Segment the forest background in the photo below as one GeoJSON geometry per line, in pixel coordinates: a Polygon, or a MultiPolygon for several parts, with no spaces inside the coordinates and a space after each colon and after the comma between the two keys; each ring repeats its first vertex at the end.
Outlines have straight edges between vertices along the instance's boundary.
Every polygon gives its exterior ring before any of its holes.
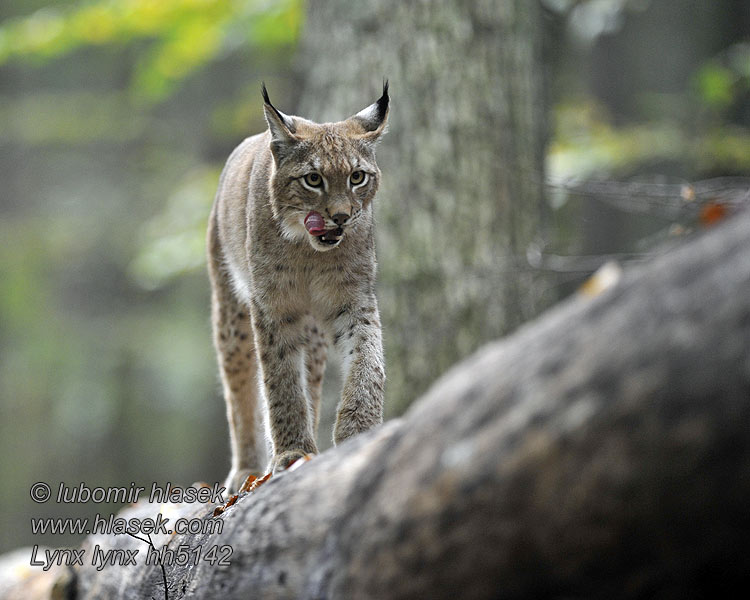
{"type": "MultiPolygon", "coordinates": [[[[33,504],[28,489],[36,481],[107,487],[222,480],[228,469],[228,435],[211,341],[204,250],[205,224],[223,162],[242,137],[265,129],[259,90],[263,80],[280,110],[318,120],[345,118],[376,99],[384,77],[391,79],[391,130],[378,151],[384,182],[377,204],[380,300],[388,369],[387,417],[399,416],[449,366],[487,341],[507,333],[575,290],[597,268],[613,258],[626,267],[682,242],[746,200],[750,170],[750,4],[741,0],[561,0],[490,2],[351,2],[315,0],[108,0],[80,1],[4,0],[0,5],[0,452],[0,551],[35,543],[75,547],[80,537],[31,535],[29,517],[91,516],[117,507],[33,504]],[[507,146],[503,124],[525,123],[515,132],[513,168],[492,148],[507,146]],[[511,14],[512,29],[527,43],[498,35],[511,14]],[[513,105],[496,92],[511,89],[521,98],[513,105]]],[[[335,364],[327,375],[320,443],[327,446],[338,387],[335,364]]]]}

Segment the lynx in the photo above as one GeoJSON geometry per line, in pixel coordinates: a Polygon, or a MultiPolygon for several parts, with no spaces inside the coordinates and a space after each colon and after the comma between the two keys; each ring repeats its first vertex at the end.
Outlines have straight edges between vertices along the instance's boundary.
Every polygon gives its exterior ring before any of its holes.
{"type": "Polygon", "coordinates": [[[320,124],[283,113],[274,107],[263,84],[264,113],[269,129],[246,139],[231,154],[222,172],[208,227],[209,270],[212,292],[212,325],[229,421],[232,458],[228,487],[235,491],[249,474],[281,471],[304,455],[317,453],[316,438],[322,382],[329,343],[343,356],[343,387],[333,434],[335,444],[382,422],[385,371],[375,284],[376,265],[372,203],[382,176],[375,160],[375,145],[385,130],[389,109],[388,83],[384,84],[382,96],[373,104],[344,121],[320,124]],[[267,437],[271,463],[265,464],[267,437]]]}

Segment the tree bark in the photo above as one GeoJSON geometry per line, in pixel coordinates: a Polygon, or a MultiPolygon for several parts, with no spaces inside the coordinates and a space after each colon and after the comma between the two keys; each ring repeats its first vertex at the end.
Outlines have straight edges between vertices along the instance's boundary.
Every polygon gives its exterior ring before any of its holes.
{"type": "MultiPolygon", "coordinates": [[[[750,555],[743,550],[750,531],[750,225],[750,212],[630,273],[594,298],[579,294],[505,340],[490,344],[443,376],[405,416],[320,455],[293,472],[279,475],[223,512],[221,535],[174,536],[168,547],[208,550],[215,545],[232,545],[230,566],[166,567],[170,598],[286,598],[311,599],[600,597],[605,598],[697,598],[726,595],[750,573],[750,555]]],[[[87,558],[76,572],[75,597],[81,600],[163,598],[162,574],[158,566],[144,567],[145,544],[127,536],[99,536],[86,539],[87,558]],[[140,548],[138,566],[91,568],[92,548],[140,548]]],[[[209,519],[214,505],[139,505],[122,512],[122,517],[193,516],[209,519]]],[[[157,548],[168,538],[154,538],[157,548]]]]}
{"type": "Polygon", "coordinates": [[[467,356],[483,343],[503,335],[539,312],[545,287],[541,272],[532,273],[525,261],[528,245],[539,237],[545,210],[542,196],[544,133],[540,17],[538,3],[525,0],[459,2],[442,0],[428,2],[327,0],[310,2],[301,53],[300,70],[303,85],[298,113],[314,120],[340,120],[369,104],[380,94],[381,78],[390,79],[391,99],[390,127],[378,154],[383,177],[376,207],[380,275],[378,291],[388,366],[388,410],[397,415],[457,359],[467,356]]]}

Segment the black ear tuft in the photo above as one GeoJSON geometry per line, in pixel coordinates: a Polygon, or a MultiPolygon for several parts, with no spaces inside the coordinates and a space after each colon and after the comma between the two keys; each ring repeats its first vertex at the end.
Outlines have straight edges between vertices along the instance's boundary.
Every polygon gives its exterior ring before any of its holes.
{"type": "Polygon", "coordinates": [[[266,86],[265,87],[265,82],[262,82],[262,87],[261,89],[263,98],[265,103],[272,106],[269,97],[266,86]]]}
{"type": "Polygon", "coordinates": [[[261,90],[263,98],[267,108],[271,109],[283,126],[287,128],[291,134],[295,132],[295,126],[292,119],[280,111],[271,103],[265,83],[262,82],[261,90]]]}
{"type": "Polygon", "coordinates": [[[383,85],[383,92],[380,98],[376,101],[350,118],[359,123],[360,127],[364,130],[364,135],[371,140],[377,140],[385,130],[389,106],[389,87],[388,80],[384,80],[383,85]]]}
{"type": "Polygon", "coordinates": [[[386,79],[384,79],[382,96],[376,102],[378,114],[378,118],[381,122],[383,120],[386,114],[388,108],[389,102],[389,81],[386,79]]]}

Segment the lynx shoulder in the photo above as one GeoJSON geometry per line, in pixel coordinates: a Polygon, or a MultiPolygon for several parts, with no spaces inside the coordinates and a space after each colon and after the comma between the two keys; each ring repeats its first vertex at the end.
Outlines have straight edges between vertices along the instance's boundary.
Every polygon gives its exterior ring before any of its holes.
{"type": "Polygon", "coordinates": [[[281,112],[272,105],[264,85],[262,92],[268,130],[243,141],[230,156],[222,173],[208,228],[209,271],[212,290],[212,326],[230,427],[232,465],[228,483],[235,490],[249,473],[263,473],[269,453],[270,468],[278,472],[303,455],[318,452],[315,440],[323,374],[329,345],[343,356],[343,385],[333,436],[336,443],[382,422],[385,375],[379,315],[375,293],[376,267],[372,205],[381,177],[375,158],[375,147],[386,126],[389,107],[388,83],[378,101],[344,121],[320,124],[281,112]]]}

